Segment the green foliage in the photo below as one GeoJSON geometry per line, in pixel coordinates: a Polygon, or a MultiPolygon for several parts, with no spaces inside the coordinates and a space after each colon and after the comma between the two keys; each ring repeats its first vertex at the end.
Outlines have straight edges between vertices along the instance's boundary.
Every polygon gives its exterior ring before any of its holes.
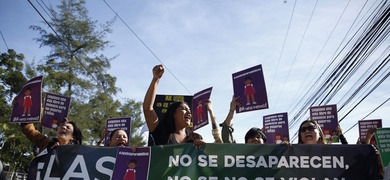
{"type": "Polygon", "coordinates": [[[142,120],[142,112],[141,108],[142,106],[142,102],[136,102],[135,100],[129,99],[125,99],[125,103],[120,107],[119,116],[120,117],[131,117],[131,134],[130,145],[135,145],[139,147],[145,146],[147,142],[143,141],[143,140],[141,132],[142,127],[146,124],[142,120]]]}
{"type": "Polygon", "coordinates": [[[5,98],[5,100],[10,100],[12,97],[12,95],[18,93],[21,88],[22,88],[24,84],[23,83],[27,81],[23,74],[22,75],[23,65],[24,55],[22,54],[17,54],[13,49],[9,49],[7,53],[2,53],[0,56],[0,63],[1,67],[0,68],[1,92],[1,96],[5,98]]]}
{"type": "MultiPolygon", "coordinates": [[[[33,157],[36,149],[22,133],[18,124],[10,124],[9,120],[12,109],[12,100],[22,88],[27,79],[43,74],[43,91],[64,95],[72,98],[68,117],[71,121],[75,121],[84,134],[84,144],[92,145],[99,141],[105,127],[106,119],[120,117],[131,117],[131,145],[144,146],[145,144],[139,131],[143,126],[141,107],[142,103],[130,99],[118,100],[116,94],[121,90],[115,86],[116,78],[106,72],[110,67],[110,61],[114,58],[107,58],[101,53],[110,43],[104,40],[106,34],[111,32],[110,26],[115,21],[105,22],[98,31],[96,22],[89,19],[84,0],[62,0],[57,12],[53,7],[49,11],[53,17],[49,23],[56,31],[51,33],[42,27],[31,25],[31,29],[38,31],[41,36],[35,40],[41,45],[51,48],[50,54],[45,57],[43,62],[35,65],[34,61],[30,64],[25,62],[23,54],[17,54],[13,49],[0,55],[0,133],[1,161],[10,165],[10,169],[27,171],[29,164],[33,157]]],[[[49,136],[55,136],[52,132],[42,132],[49,136]]]]}
{"type": "Polygon", "coordinates": [[[12,109],[12,99],[22,88],[24,84],[27,80],[22,73],[23,69],[23,62],[24,58],[23,54],[17,54],[13,49],[9,49],[7,53],[1,53],[0,58],[0,109],[0,148],[1,146],[0,157],[1,161],[10,165],[10,169],[15,170],[23,170],[26,172],[30,162],[33,158],[32,153],[31,143],[26,139],[22,133],[14,133],[16,132],[20,132],[20,124],[10,124],[9,120],[12,109]]]}
{"type": "Polygon", "coordinates": [[[113,117],[117,117],[118,113],[118,109],[121,105],[119,101],[114,101],[113,98],[104,93],[96,94],[88,103],[72,103],[71,108],[71,112],[69,117],[78,123],[79,127],[83,130],[83,135],[87,141],[87,144],[94,144],[94,142],[99,140],[101,135],[104,130],[106,119],[113,117]]]}
{"type": "Polygon", "coordinates": [[[136,145],[140,147],[146,145],[146,142],[144,142],[140,130],[145,123],[142,119],[142,109],[141,111],[142,102],[137,102],[133,100],[129,99],[123,99],[124,103],[123,104],[117,100],[115,101],[110,97],[103,93],[94,96],[96,97],[88,102],[90,103],[82,104],[75,103],[71,105],[71,112],[75,112],[70,114],[70,119],[76,121],[81,129],[83,129],[83,134],[85,138],[87,144],[94,144],[99,141],[103,132],[105,128],[106,120],[110,118],[125,117],[131,117],[131,136],[130,145],[136,145]],[[82,109],[82,111],[78,110],[82,109]],[[82,117],[84,118],[77,118],[82,117]]]}
{"type": "MultiPolygon", "coordinates": [[[[85,1],[73,0],[62,0],[57,7],[58,11],[52,8],[50,12],[52,16],[51,20],[49,24],[57,32],[47,32],[44,27],[36,26],[31,26],[30,28],[39,32],[40,37],[36,39],[41,46],[45,46],[51,48],[51,53],[45,57],[45,62],[36,66],[39,73],[44,75],[44,84],[45,90],[52,93],[61,94],[72,98],[69,114],[69,119],[76,122],[79,127],[82,131],[84,138],[84,143],[91,145],[99,141],[102,133],[105,127],[106,119],[127,116],[131,116],[134,121],[132,128],[136,129],[143,126],[143,122],[141,119],[141,107],[138,103],[128,100],[122,105],[120,101],[115,98],[117,93],[120,89],[115,86],[116,78],[106,72],[111,66],[110,61],[114,58],[108,58],[101,53],[111,44],[103,38],[112,31],[110,28],[114,20],[110,21],[98,26],[96,21],[91,20],[88,16],[88,12],[85,6],[85,1]]],[[[134,135],[138,145],[143,145],[142,138],[138,135],[134,135]]]]}
{"type": "Polygon", "coordinates": [[[1,161],[10,164],[10,168],[13,169],[24,170],[22,171],[27,172],[30,162],[34,158],[33,153],[32,143],[21,133],[14,133],[16,132],[20,132],[20,124],[10,124],[2,123],[2,129],[4,130],[3,139],[2,137],[3,142],[1,150],[1,161]]]}
{"type": "Polygon", "coordinates": [[[109,46],[109,42],[102,39],[113,30],[109,29],[114,21],[110,21],[100,26],[102,29],[97,29],[98,26],[96,21],[92,21],[88,16],[88,11],[84,6],[86,1],[66,0],[62,0],[58,7],[58,12],[53,9],[49,9],[52,17],[49,23],[52,28],[57,32],[50,33],[40,26],[31,26],[30,28],[40,33],[41,37],[36,39],[42,46],[46,46],[52,48],[51,52],[46,58],[46,63],[38,65],[38,71],[44,74],[47,87],[50,92],[63,94],[67,96],[71,96],[74,101],[84,101],[101,89],[113,95],[118,91],[115,85],[115,78],[106,73],[110,66],[111,59],[99,53],[109,46]]]}

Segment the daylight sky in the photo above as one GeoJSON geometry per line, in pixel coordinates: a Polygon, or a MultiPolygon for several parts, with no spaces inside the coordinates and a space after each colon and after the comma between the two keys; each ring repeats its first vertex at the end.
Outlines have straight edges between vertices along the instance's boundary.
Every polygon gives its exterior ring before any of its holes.
{"type": "MultiPolygon", "coordinates": [[[[156,0],[119,0],[111,1],[95,0],[87,2],[87,8],[92,19],[102,23],[115,17],[114,10],[119,16],[112,27],[113,32],[106,37],[113,45],[102,53],[108,57],[118,56],[111,63],[109,73],[117,78],[117,85],[122,91],[117,96],[123,103],[123,97],[142,101],[152,78],[152,69],[154,65],[163,63],[166,69],[158,90],[158,94],[192,95],[208,87],[213,87],[211,99],[218,122],[224,121],[229,109],[229,104],[233,95],[232,74],[241,70],[261,64],[263,68],[270,109],[234,114],[234,134],[237,142],[244,143],[244,135],[250,127],[262,127],[262,116],[284,112],[293,114],[302,104],[297,103],[309,91],[311,86],[333,59],[340,60],[337,55],[381,1],[369,0],[316,0],[304,1],[282,0],[242,0],[238,1],[228,0],[170,0],[166,1],[156,0]]],[[[25,55],[25,61],[39,63],[44,61],[44,56],[49,54],[50,49],[41,46],[33,39],[39,37],[39,33],[28,28],[32,25],[45,26],[42,19],[27,0],[15,0],[11,1],[1,0],[0,5],[0,30],[3,36],[0,42],[0,52],[7,52],[7,47],[25,55]]],[[[340,123],[344,131],[351,127],[390,97],[390,81],[386,80],[340,123]]],[[[337,104],[356,82],[360,75],[384,53],[390,44],[388,35],[382,43],[328,104],[337,104]]],[[[389,114],[390,102],[388,102],[365,119],[382,119],[383,127],[390,127],[389,114]]],[[[43,5],[56,5],[57,0],[30,0],[46,19],[50,19],[43,9],[43,5]]],[[[213,142],[210,124],[196,131],[202,135],[206,142],[213,142]]],[[[349,143],[356,143],[358,135],[358,125],[345,134],[349,143]]],[[[290,131],[290,138],[298,129],[294,126],[290,131]]],[[[346,114],[351,106],[339,113],[346,114]]]]}

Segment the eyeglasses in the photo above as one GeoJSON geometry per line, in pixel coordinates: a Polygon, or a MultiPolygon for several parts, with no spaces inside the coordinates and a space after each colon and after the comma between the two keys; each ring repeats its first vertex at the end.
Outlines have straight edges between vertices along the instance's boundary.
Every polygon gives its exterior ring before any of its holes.
{"type": "Polygon", "coordinates": [[[313,131],[318,128],[314,127],[316,126],[309,126],[305,127],[301,127],[301,128],[300,132],[306,132],[306,130],[313,131]]]}

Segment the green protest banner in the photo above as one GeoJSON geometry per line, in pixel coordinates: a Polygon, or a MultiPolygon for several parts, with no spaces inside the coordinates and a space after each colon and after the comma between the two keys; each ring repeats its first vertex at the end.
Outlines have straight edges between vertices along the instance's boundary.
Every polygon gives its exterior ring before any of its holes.
{"type": "Polygon", "coordinates": [[[378,128],[375,133],[375,138],[376,136],[377,143],[381,158],[383,167],[385,168],[390,167],[390,166],[388,166],[390,162],[390,128],[378,128]]]}
{"type": "MultiPolygon", "coordinates": [[[[149,169],[137,169],[137,174],[147,171],[149,180],[275,180],[333,180],[378,179],[378,163],[374,150],[371,145],[295,145],[288,147],[281,145],[227,144],[213,144],[209,143],[200,149],[194,148],[192,144],[188,144],[157,146],[150,147],[149,169]]],[[[58,147],[33,160],[30,167],[29,179],[111,179],[118,148],[82,146],[78,145],[68,145],[58,147]]],[[[126,152],[122,151],[122,155],[138,156],[137,153],[126,152]]],[[[138,160],[138,165],[145,163],[138,160]]]]}
{"type": "Polygon", "coordinates": [[[149,179],[185,180],[193,179],[202,180],[218,179],[229,180],[266,180],[308,179],[312,180],[321,179],[321,180],[328,179],[376,179],[379,171],[374,172],[378,165],[375,155],[374,149],[368,145],[295,145],[289,148],[283,145],[260,145],[238,144],[206,144],[205,149],[195,149],[191,145],[183,144],[185,145],[165,146],[161,146],[159,151],[155,146],[152,152],[150,172],[149,179]]]}

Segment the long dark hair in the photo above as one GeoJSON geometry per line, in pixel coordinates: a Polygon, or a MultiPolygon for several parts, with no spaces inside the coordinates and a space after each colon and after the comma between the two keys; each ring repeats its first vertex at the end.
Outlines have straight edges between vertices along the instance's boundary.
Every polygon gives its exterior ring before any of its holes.
{"type": "MultiPolygon", "coordinates": [[[[111,132],[109,137],[111,137],[109,139],[111,140],[116,132],[120,130],[123,130],[118,128],[116,129],[111,132]]],[[[127,131],[126,134],[127,136],[127,131]]]]}
{"type": "Polygon", "coordinates": [[[66,121],[66,123],[69,123],[73,125],[73,135],[72,133],[73,137],[73,144],[82,144],[82,140],[83,138],[81,130],[79,129],[75,122],[71,121],[66,121]]]}
{"type": "Polygon", "coordinates": [[[176,112],[177,108],[183,104],[186,104],[188,107],[188,104],[187,103],[183,101],[179,101],[179,102],[172,103],[168,108],[166,113],[163,119],[158,123],[162,123],[162,124],[165,128],[168,134],[171,134],[175,132],[176,130],[176,128],[174,114],[176,112]]]}
{"type": "Polygon", "coordinates": [[[310,122],[310,123],[314,124],[314,125],[319,132],[320,137],[317,142],[318,145],[320,143],[327,144],[325,136],[321,128],[318,123],[314,120],[306,120],[302,122],[299,127],[298,132],[298,144],[303,144],[303,141],[301,137],[301,131],[302,125],[306,123],[306,122],[310,122]]]}
{"type": "Polygon", "coordinates": [[[260,136],[260,138],[262,138],[264,142],[264,144],[267,140],[266,135],[262,132],[260,128],[252,127],[254,128],[249,129],[245,136],[245,143],[247,143],[248,139],[254,137],[258,136],[256,135],[259,134],[260,136]]]}

